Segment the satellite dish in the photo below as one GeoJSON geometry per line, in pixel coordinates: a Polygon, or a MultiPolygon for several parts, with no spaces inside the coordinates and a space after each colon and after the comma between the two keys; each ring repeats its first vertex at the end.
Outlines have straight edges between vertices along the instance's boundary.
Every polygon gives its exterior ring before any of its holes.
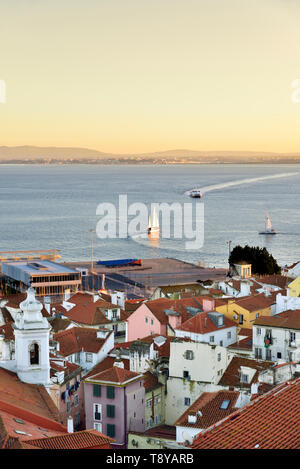
{"type": "Polygon", "coordinates": [[[187,431],[183,431],[182,434],[182,436],[185,442],[188,442],[190,445],[193,441],[193,438],[191,434],[188,432],[187,431]]]}

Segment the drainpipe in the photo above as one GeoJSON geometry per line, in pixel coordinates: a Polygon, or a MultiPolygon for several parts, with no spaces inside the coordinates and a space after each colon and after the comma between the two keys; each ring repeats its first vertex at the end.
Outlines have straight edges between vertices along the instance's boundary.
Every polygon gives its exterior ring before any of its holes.
{"type": "Polygon", "coordinates": [[[126,386],[124,386],[124,425],[125,443],[125,448],[126,450],[128,446],[128,442],[127,425],[127,399],[126,390],[126,386]]]}

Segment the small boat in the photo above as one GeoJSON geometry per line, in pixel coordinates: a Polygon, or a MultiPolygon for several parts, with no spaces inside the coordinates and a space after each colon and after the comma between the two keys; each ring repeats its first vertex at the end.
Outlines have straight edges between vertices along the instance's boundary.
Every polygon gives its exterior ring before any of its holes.
{"type": "Polygon", "coordinates": [[[152,218],[152,220],[150,215],[149,214],[148,230],[148,234],[158,234],[160,231],[159,222],[158,217],[156,211],[154,206],[154,208],[152,218]]]}
{"type": "Polygon", "coordinates": [[[277,234],[277,232],[272,226],[272,224],[270,218],[268,214],[268,212],[266,212],[266,221],[265,230],[261,232],[259,232],[259,234],[266,235],[273,235],[277,234]]]}
{"type": "Polygon", "coordinates": [[[190,192],[190,197],[195,198],[202,198],[203,195],[199,189],[195,189],[190,192]]]}

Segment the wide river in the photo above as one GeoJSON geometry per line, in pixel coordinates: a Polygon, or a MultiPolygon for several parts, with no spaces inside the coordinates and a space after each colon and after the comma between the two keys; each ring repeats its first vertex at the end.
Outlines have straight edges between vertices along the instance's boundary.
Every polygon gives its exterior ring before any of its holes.
{"type": "MultiPolygon", "coordinates": [[[[1,224],[0,251],[40,249],[59,249],[62,260],[88,260],[91,255],[91,229],[94,229],[94,260],[102,259],[172,257],[195,263],[199,261],[208,266],[223,267],[227,265],[229,240],[232,248],[236,244],[266,247],[282,266],[300,260],[300,166],[296,165],[163,165],[159,166],[131,165],[110,166],[104,165],[0,165],[0,202],[1,224]],[[97,236],[97,224],[102,217],[96,213],[98,204],[111,203],[116,209],[118,226],[119,194],[127,196],[128,207],[137,202],[148,208],[154,203],[176,204],[184,217],[185,204],[191,204],[191,215],[195,226],[197,219],[203,230],[203,244],[195,249],[187,249],[187,238],[174,238],[171,225],[170,239],[163,237],[157,241],[139,236],[101,239],[97,236]],[[272,223],[278,234],[274,236],[258,235],[264,228],[266,210],[268,210],[272,223]],[[203,189],[203,199],[191,199],[185,192],[194,188],[203,189]],[[204,224],[202,227],[200,210],[196,218],[196,204],[202,204],[204,211],[204,224]]],[[[176,217],[170,221],[179,224],[178,211],[176,217]]]]}

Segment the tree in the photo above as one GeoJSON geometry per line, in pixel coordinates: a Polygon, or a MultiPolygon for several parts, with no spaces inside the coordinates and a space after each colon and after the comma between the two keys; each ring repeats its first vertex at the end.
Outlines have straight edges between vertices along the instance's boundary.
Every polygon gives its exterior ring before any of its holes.
{"type": "Polygon", "coordinates": [[[240,262],[244,262],[248,263],[252,265],[252,273],[259,275],[266,275],[279,274],[281,273],[281,269],[277,262],[272,255],[268,252],[266,248],[255,247],[251,247],[247,245],[243,247],[239,245],[234,247],[230,254],[229,261],[230,265],[236,264],[240,262]]]}

